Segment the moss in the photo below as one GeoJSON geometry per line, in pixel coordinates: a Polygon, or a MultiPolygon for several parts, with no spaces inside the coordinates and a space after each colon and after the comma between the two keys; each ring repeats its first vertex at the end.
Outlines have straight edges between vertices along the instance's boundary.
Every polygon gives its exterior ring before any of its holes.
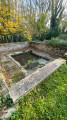
{"type": "Polygon", "coordinates": [[[25,77],[21,71],[17,73],[12,77],[12,82],[17,82],[24,78],[25,77]]]}
{"type": "Polygon", "coordinates": [[[9,72],[11,68],[7,65],[4,66],[4,67],[7,72],[9,72]]]}
{"type": "Polygon", "coordinates": [[[6,64],[10,63],[10,61],[9,61],[5,61],[1,63],[6,64]]]}
{"type": "Polygon", "coordinates": [[[0,81],[0,90],[2,87],[2,81],[0,81]]]}
{"type": "Polygon", "coordinates": [[[4,66],[4,67],[7,72],[10,72],[12,70],[13,71],[17,70],[17,69],[16,65],[10,67],[7,65],[4,66]]]}
{"type": "Polygon", "coordinates": [[[10,68],[14,70],[14,71],[17,70],[17,66],[15,65],[10,68]]]}

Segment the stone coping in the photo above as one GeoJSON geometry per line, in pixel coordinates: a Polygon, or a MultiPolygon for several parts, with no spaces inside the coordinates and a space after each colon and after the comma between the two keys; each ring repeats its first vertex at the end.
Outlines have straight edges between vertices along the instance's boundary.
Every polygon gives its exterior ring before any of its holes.
{"type": "MultiPolygon", "coordinates": [[[[3,66],[5,69],[6,76],[7,74],[9,78],[7,79],[9,80],[6,79],[4,75],[3,74],[3,79],[5,82],[7,88],[9,85],[8,86],[9,82],[11,86],[14,84],[16,84],[12,82],[12,75],[14,78],[15,75],[13,74],[20,71],[20,69],[22,73],[25,77],[31,74],[37,70],[39,68],[33,69],[35,70],[28,71],[22,67],[22,65],[13,58],[12,55],[17,54],[18,54],[30,51],[30,49],[33,53],[34,54],[38,56],[40,56],[49,60],[48,62],[55,60],[55,58],[53,58],[48,54],[47,54],[44,52],[39,51],[32,48],[29,48],[25,49],[24,51],[24,49],[21,51],[22,50],[18,51],[10,52],[3,54],[0,56],[1,60],[1,62],[3,66]],[[12,69],[14,68],[14,70],[12,69]],[[7,70],[9,69],[9,71],[7,70]],[[14,73],[12,74],[12,72],[14,73]],[[8,71],[8,74],[7,72],[8,71]],[[13,71],[14,71],[16,71],[14,72],[13,71]]],[[[45,66],[47,64],[46,62],[45,66]]]]}
{"type": "MultiPolygon", "coordinates": [[[[37,51],[33,49],[26,49],[28,50],[24,52],[29,52],[27,51],[32,50],[33,54],[35,54],[42,57],[49,59],[49,63],[47,63],[44,67],[36,69],[35,71],[29,73],[24,77],[26,78],[24,78],[18,82],[14,84],[12,84],[12,86],[8,88],[8,90],[10,95],[13,100],[13,102],[15,102],[19,99],[21,99],[19,98],[26,94],[32,89],[39,83],[45,79],[47,77],[58,68],[65,63],[65,61],[59,58],[57,59],[53,58],[48,54],[44,53],[46,52],[37,51]]],[[[22,72],[28,73],[27,72],[24,68],[23,70],[22,66],[19,64],[21,63],[19,63],[11,57],[11,55],[23,52],[24,51],[20,51],[18,52],[14,52],[13,54],[13,52],[9,54],[6,54],[6,56],[2,56],[2,60],[3,62],[8,60],[12,62],[12,65],[16,65],[18,69],[21,69],[22,68],[22,72]]],[[[9,63],[7,64],[10,65],[11,68],[11,64],[9,63]]]]}
{"type": "MultiPolygon", "coordinates": [[[[27,49],[29,50],[23,51],[15,52],[8,54],[8,57],[14,61],[22,70],[22,72],[26,75],[24,76],[28,76],[30,73],[30,72],[23,68],[22,65],[13,58],[12,55],[17,55],[22,53],[26,53],[30,51],[32,51],[33,54],[44,58],[50,60],[48,62],[55,60],[56,59],[49,56],[51,55],[44,53],[46,52],[40,52],[39,50],[39,52],[32,49],[27,49]]],[[[33,70],[30,71],[33,72],[33,70]]],[[[46,64],[47,64],[47,63],[46,62],[46,64]]],[[[35,69],[35,71],[36,71],[36,70],[35,69]]]]}
{"type": "Polygon", "coordinates": [[[29,43],[27,42],[18,42],[16,43],[11,43],[3,44],[1,45],[0,43],[0,52],[6,52],[14,50],[20,49],[24,48],[29,47],[29,43]]]}

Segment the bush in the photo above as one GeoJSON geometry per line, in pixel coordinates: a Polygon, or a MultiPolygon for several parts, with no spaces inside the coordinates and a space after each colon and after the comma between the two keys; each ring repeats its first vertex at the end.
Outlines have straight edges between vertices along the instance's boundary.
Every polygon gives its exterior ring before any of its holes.
{"type": "Polygon", "coordinates": [[[67,41],[62,40],[64,39],[55,38],[50,39],[52,40],[48,40],[47,39],[46,44],[54,47],[59,47],[65,49],[67,49],[67,41]]]}
{"type": "Polygon", "coordinates": [[[57,38],[67,40],[67,34],[62,34],[57,38]]]}
{"type": "Polygon", "coordinates": [[[12,107],[13,102],[9,95],[5,96],[2,95],[4,94],[0,94],[0,112],[4,107],[5,106],[9,108],[11,105],[12,107]]]}
{"type": "Polygon", "coordinates": [[[60,29],[56,27],[55,29],[51,29],[46,33],[45,38],[47,40],[52,39],[50,38],[55,37],[59,36],[60,32],[60,29]]]}

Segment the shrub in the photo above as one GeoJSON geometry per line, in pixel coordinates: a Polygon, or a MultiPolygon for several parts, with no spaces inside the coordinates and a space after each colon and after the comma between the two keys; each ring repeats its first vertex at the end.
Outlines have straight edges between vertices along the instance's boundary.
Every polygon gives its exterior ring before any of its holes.
{"type": "Polygon", "coordinates": [[[61,34],[59,37],[59,39],[62,39],[67,40],[67,34],[61,34]]]}
{"type": "Polygon", "coordinates": [[[55,29],[50,29],[45,35],[45,39],[49,40],[50,39],[53,37],[55,37],[59,36],[60,32],[60,29],[56,27],[55,29]]]}
{"type": "Polygon", "coordinates": [[[13,103],[13,102],[9,95],[5,96],[2,95],[4,94],[0,94],[0,110],[2,110],[4,106],[10,107],[13,103]]]}
{"type": "Polygon", "coordinates": [[[45,34],[42,34],[40,39],[42,42],[45,38],[45,34]]]}
{"type": "Polygon", "coordinates": [[[67,49],[67,41],[65,41],[62,39],[57,38],[53,38],[50,40],[46,41],[46,44],[54,47],[59,47],[65,49],[67,49]]]}

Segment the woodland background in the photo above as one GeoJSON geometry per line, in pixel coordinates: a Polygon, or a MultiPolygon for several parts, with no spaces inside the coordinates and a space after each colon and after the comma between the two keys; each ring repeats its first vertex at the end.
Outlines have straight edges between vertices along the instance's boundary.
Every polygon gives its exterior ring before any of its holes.
{"type": "Polygon", "coordinates": [[[51,39],[51,37],[56,37],[61,33],[67,33],[67,15],[66,11],[67,3],[62,0],[0,0],[0,43],[17,42],[26,41],[30,41],[36,39],[41,40],[41,41],[45,39],[51,39]]]}

